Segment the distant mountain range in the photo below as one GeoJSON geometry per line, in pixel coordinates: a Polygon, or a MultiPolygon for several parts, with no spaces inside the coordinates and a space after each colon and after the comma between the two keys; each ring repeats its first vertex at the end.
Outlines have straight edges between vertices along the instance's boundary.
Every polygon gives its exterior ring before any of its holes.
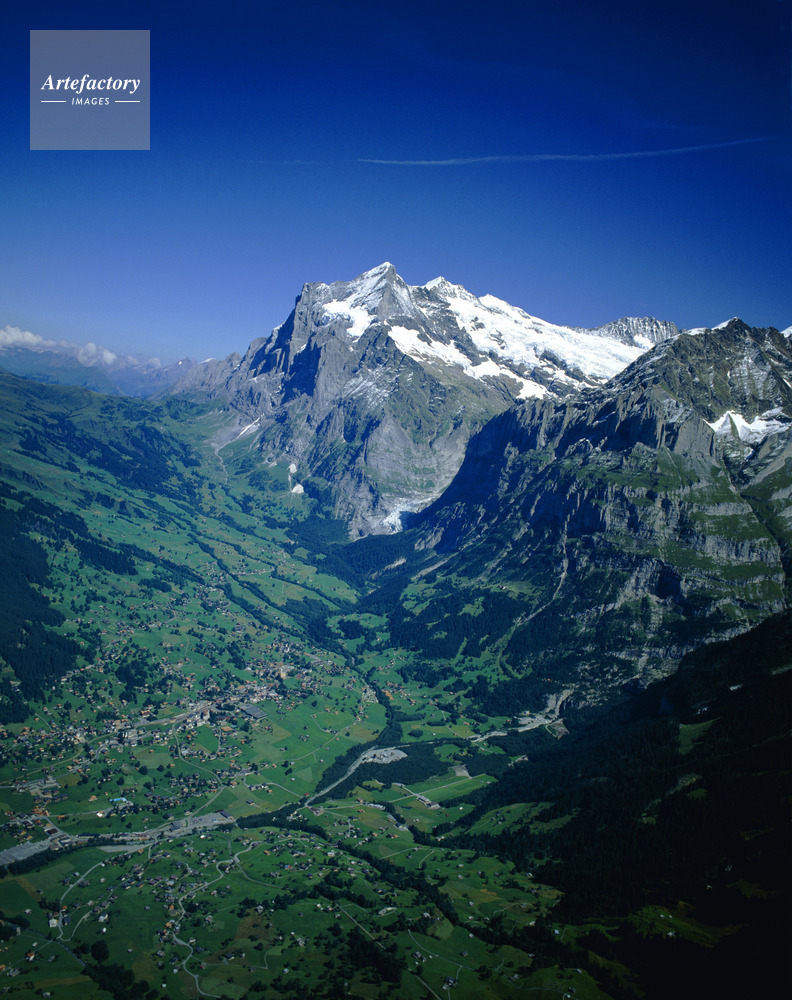
{"type": "Polygon", "coordinates": [[[32,346],[14,343],[12,337],[0,338],[0,367],[16,375],[49,384],[71,385],[103,393],[136,397],[154,396],[166,390],[188,371],[196,362],[186,358],[174,363],[164,364],[155,359],[116,356],[113,352],[89,345],[89,350],[79,345],[38,346],[31,334],[32,346]]]}

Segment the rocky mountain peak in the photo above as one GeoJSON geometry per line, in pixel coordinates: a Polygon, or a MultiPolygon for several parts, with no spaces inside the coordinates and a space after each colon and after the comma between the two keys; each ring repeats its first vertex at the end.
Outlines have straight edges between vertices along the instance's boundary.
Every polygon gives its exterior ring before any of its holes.
{"type": "Polygon", "coordinates": [[[654,321],[621,320],[610,329],[583,331],[547,322],[490,295],[479,297],[441,277],[420,286],[409,286],[387,261],[349,281],[306,283],[289,317],[266,339],[255,341],[242,359],[199,366],[175,390],[226,398],[230,425],[223,437],[224,444],[241,434],[247,446],[254,442],[266,461],[289,460],[307,491],[320,479],[332,494],[335,513],[348,520],[354,533],[398,529],[403,513],[419,510],[442,492],[459,468],[469,436],[518,399],[560,399],[582,387],[600,385],[639,357],[655,340],[672,335],[677,328],[654,321]]]}

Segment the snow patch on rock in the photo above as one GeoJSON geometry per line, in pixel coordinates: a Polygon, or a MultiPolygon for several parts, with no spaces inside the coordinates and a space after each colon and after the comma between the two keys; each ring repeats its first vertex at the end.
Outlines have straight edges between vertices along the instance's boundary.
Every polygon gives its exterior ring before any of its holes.
{"type": "Polygon", "coordinates": [[[731,436],[735,435],[746,444],[756,444],[760,443],[770,436],[788,430],[792,425],[789,421],[776,419],[783,414],[780,409],[774,409],[754,418],[750,421],[735,411],[727,411],[717,420],[713,422],[706,421],[717,436],[731,436]]]}

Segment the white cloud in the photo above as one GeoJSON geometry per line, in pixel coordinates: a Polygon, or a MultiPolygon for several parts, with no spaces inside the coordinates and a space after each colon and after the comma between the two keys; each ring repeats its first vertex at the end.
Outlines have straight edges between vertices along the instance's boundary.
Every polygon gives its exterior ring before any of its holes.
{"type": "Polygon", "coordinates": [[[28,331],[24,331],[16,327],[7,325],[2,329],[0,329],[0,349],[4,348],[23,347],[31,349],[48,349],[57,346],[55,342],[44,338],[37,334],[28,331]]]}
{"type": "Polygon", "coordinates": [[[83,346],[75,345],[69,345],[77,349],[77,357],[81,364],[89,366],[100,364],[109,365],[118,360],[116,354],[107,349],[97,345],[92,342],[89,342],[83,346]]]}

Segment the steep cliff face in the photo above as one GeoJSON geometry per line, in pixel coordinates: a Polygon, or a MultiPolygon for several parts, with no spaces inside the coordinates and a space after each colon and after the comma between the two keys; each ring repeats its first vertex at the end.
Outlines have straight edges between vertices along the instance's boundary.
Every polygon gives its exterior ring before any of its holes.
{"type": "Polygon", "coordinates": [[[521,608],[504,633],[507,662],[520,672],[531,671],[593,698],[603,682],[645,681],[668,670],[688,648],[742,631],[786,606],[792,541],[792,343],[775,330],[753,330],[735,320],[723,329],[678,337],[644,356],[605,386],[560,402],[532,401],[518,404],[492,420],[470,443],[464,463],[446,493],[418,517],[419,545],[434,549],[445,558],[442,573],[500,588],[518,597],[521,608]]]}
{"type": "Polygon", "coordinates": [[[469,436],[519,398],[560,398],[582,386],[598,385],[626,366],[659,337],[673,335],[677,329],[653,320],[620,321],[619,330],[580,331],[547,323],[488,295],[480,299],[441,278],[422,286],[408,286],[388,263],[347,282],[306,284],[289,318],[267,339],[253,342],[245,355],[200,364],[176,387],[177,392],[208,396],[222,402],[229,414],[228,431],[217,443],[222,446],[236,438],[254,444],[264,461],[289,460],[302,487],[329,493],[334,513],[349,522],[353,535],[399,529],[403,513],[419,510],[442,492],[459,468],[469,436]]]}

